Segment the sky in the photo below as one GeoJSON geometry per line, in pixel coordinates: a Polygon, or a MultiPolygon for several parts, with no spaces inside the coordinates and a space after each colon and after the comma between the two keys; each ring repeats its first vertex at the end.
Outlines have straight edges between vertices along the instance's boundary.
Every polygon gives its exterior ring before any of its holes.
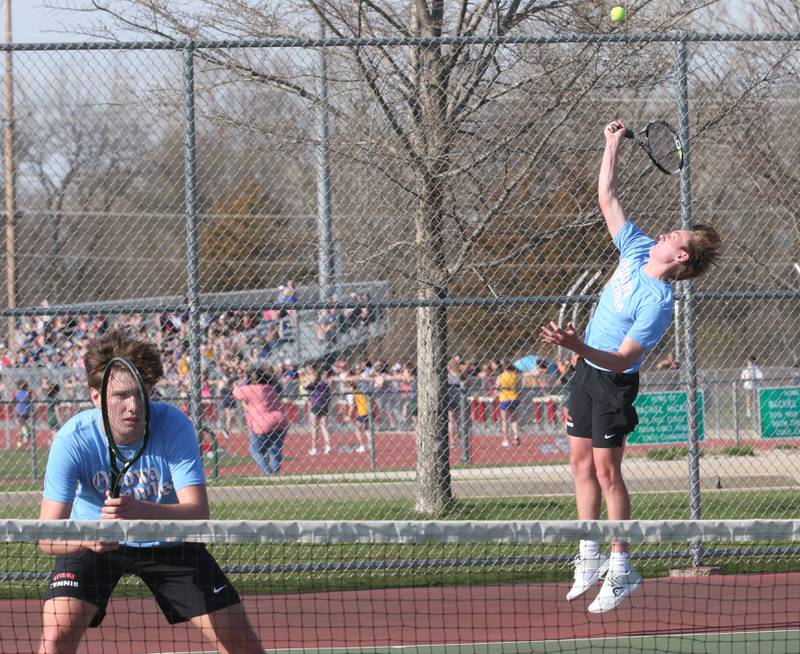
{"type": "Polygon", "coordinates": [[[64,22],[65,14],[56,10],[44,8],[38,0],[12,0],[12,25],[14,42],[34,42],[71,40],[68,35],[60,34],[48,34],[47,30],[60,30],[59,21],[64,22]]]}
{"type": "MultiPolygon", "coordinates": [[[[15,42],[52,42],[84,40],[84,37],[63,33],[62,23],[74,24],[79,15],[67,11],[45,8],[42,4],[42,0],[12,0],[12,14],[13,34],[15,42]]],[[[724,0],[724,4],[739,9],[734,15],[741,12],[742,5],[748,6],[740,0],[724,0]]],[[[177,1],[191,5],[193,0],[179,0],[177,1]]],[[[613,3],[609,0],[609,6],[613,3]]]]}

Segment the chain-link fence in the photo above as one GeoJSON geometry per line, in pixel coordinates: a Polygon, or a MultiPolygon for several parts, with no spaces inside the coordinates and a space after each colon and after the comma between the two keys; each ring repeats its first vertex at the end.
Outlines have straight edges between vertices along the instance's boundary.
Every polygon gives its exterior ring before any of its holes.
{"type": "Polygon", "coordinates": [[[539,326],[552,319],[586,328],[598,295],[619,260],[597,208],[596,187],[605,123],[618,116],[635,128],[656,117],[676,124],[685,143],[686,165],[679,176],[663,176],[634,144],[623,148],[619,185],[629,216],[650,235],[698,222],[713,223],[725,237],[721,264],[696,283],[679,283],[673,325],[645,363],[638,409],[643,423],[629,441],[625,467],[636,517],[796,517],[800,475],[800,284],[798,200],[798,42],[789,37],[659,35],[297,41],[280,39],[227,43],[6,46],[13,63],[13,122],[6,124],[5,195],[5,331],[0,362],[0,503],[11,516],[35,513],[53,431],[89,401],[81,362],[86,341],[114,326],[156,341],[164,355],[165,375],[158,394],[188,412],[199,431],[216,517],[403,518],[420,511],[470,518],[569,518],[574,511],[563,416],[570,357],[539,341],[539,326]],[[233,395],[255,366],[269,366],[279,379],[289,426],[279,471],[267,476],[252,458],[243,409],[233,395]],[[517,413],[501,409],[507,389],[497,380],[507,368],[514,378],[517,413]]]}

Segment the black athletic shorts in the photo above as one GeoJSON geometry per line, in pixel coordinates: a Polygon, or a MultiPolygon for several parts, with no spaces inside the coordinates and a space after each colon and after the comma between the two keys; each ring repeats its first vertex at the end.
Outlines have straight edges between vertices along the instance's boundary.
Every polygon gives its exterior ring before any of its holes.
{"type": "Polygon", "coordinates": [[[626,435],[634,430],[639,421],[633,403],[637,396],[639,388],[639,373],[615,373],[597,369],[580,359],[571,382],[568,402],[567,433],[572,436],[591,438],[593,447],[602,448],[621,447],[624,443],[626,435]]]}
{"type": "Polygon", "coordinates": [[[184,543],[176,546],[142,547],[120,546],[117,550],[101,553],[83,551],[75,555],[56,558],[54,569],[49,578],[46,598],[71,597],[83,600],[96,606],[98,611],[89,626],[98,627],[105,616],[107,604],[114,588],[122,575],[131,574],[140,577],[150,590],[169,623],[173,624],[240,603],[239,595],[203,544],[195,543],[184,543]]]}
{"type": "Polygon", "coordinates": [[[323,416],[327,416],[329,412],[329,405],[325,404],[319,405],[311,404],[309,405],[310,413],[314,416],[319,417],[323,416]]]}

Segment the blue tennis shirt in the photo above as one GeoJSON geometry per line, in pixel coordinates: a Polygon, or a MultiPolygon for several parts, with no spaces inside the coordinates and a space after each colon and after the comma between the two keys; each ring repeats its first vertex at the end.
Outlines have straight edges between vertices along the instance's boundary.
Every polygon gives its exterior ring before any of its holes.
{"type": "MultiPolygon", "coordinates": [[[[630,221],[627,221],[612,240],[620,252],[620,262],[614,274],[604,288],[594,314],[586,330],[585,341],[589,346],[602,351],[614,352],[618,351],[625,337],[632,339],[646,351],[650,350],[660,339],[668,328],[673,316],[673,291],[670,282],[653,279],[642,271],[655,241],[647,236],[630,221]]],[[[636,372],[641,366],[643,356],[624,372],[636,372]]]]}
{"type": "MultiPolygon", "coordinates": [[[[110,486],[110,467],[106,437],[103,430],[101,412],[97,409],[90,409],[78,413],[60,428],[53,441],[48,461],[44,484],[44,499],[72,505],[70,520],[99,520],[107,491],[110,486]]],[[[205,477],[196,436],[192,424],[184,414],[172,406],[157,402],[151,402],[150,440],[141,458],[125,476],[121,483],[120,494],[131,494],[136,500],[168,504],[178,503],[176,491],[188,486],[205,484],[205,477]]],[[[140,443],[119,447],[127,458],[134,455],[140,443]]]]}

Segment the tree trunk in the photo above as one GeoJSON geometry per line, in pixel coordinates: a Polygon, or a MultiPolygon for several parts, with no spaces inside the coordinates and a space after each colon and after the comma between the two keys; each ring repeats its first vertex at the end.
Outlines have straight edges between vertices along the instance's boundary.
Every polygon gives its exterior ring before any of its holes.
{"type": "MultiPolygon", "coordinates": [[[[444,300],[448,294],[448,280],[445,251],[444,224],[444,182],[448,166],[447,84],[445,78],[440,45],[421,46],[415,50],[418,96],[418,102],[411,114],[410,131],[414,145],[421,158],[415,164],[416,184],[419,199],[416,217],[416,275],[418,282],[418,297],[425,300],[444,300]]],[[[416,473],[417,487],[415,511],[430,516],[441,515],[453,501],[449,460],[447,397],[448,317],[445,305],[417,308],[418,391],[418,419],[416,439],[416,473]]],[[[434,0],[429,6],[421,1],[416,3],[415,28],[424,36],[440,36],[443,12],[443,0],[434,0]]]]}
{"type": "MultiPolygon", "coordinates": [[[[447,308],[443,306],[419,307],[416,315],[417,333],[418,367],[417,389],[418,397],[418,418],[416,438],[416,472],[417,488],[415,511],[431,516],[442,514],[452,502],[452,493],[449,460],[447,397],[447,373],[448,343],[447,308]]],[[[439,300],[447,298],[447,284],[444,252],[442,192],[438,167],[434,173],[422,175],[418,182],[421,200],[417,213],[416,227],[418,298],[428,300],[439,300]]]]}

